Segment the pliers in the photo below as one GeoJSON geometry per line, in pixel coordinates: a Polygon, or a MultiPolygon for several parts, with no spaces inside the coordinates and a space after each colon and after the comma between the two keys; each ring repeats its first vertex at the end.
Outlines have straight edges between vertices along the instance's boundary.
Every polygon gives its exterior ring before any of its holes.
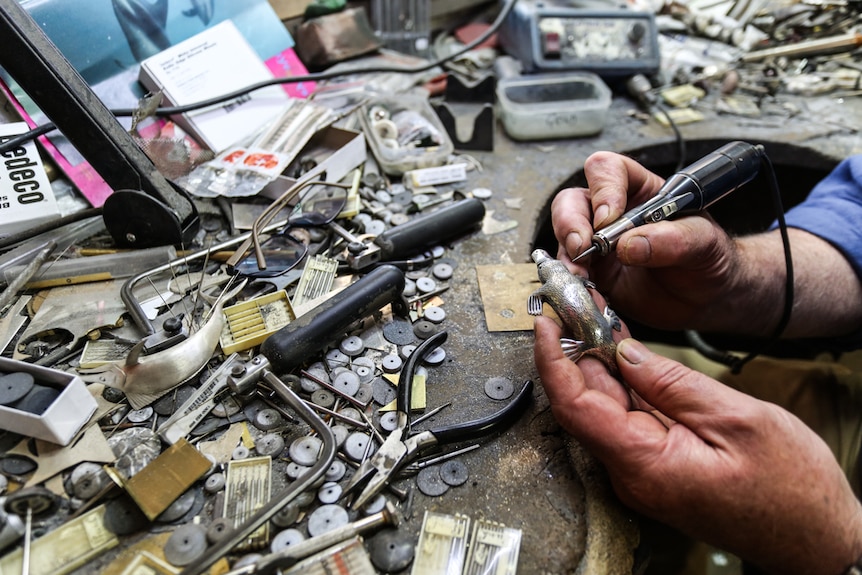
{"type": "Polygon", "coordinates": [[[430,446],[474,439],[503,429],[518,419],[532,399],[533,382],[528,380],[514,399],[505,407],[492,415],[473,421],[446,426],[411,435],[410,422],[411,388],[416,365],[432,351],[444,343],[448,336],[447,332],[441,331],[427,339],[418,346],[405,362],[400,373],[396,402],[397,423],[375,454],[360,465],[345,488],[344,493],[348,494],[367,481],[365,487],[352,503],[351,507],[360,508],[380,491],[388,481],[396,476],[398,472],[422,450],[430,446]]]}

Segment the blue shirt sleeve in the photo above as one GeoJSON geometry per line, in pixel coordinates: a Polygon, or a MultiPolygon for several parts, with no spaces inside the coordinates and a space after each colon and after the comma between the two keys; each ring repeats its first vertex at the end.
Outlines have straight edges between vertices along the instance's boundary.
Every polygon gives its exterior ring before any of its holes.
{"type": "Polygon", "coordinates": [[[788,226],[805,230],[827,241],[844,254],[862,281],[862,155],[855,155],[844,160],[825,178],[814,187],[808,197],[800,204],[789,210],[785,216],[788,226]]]}
{"type": "MultiPolygon", "coordinates": [[[[786,217],[787,226],[802,229],[827,241],[844,255],[862,282],[862,155],[854,155],[844,160],[826,177],[817,184],[803,202],[788,211],[786,217]]],[[[838,342],[845,348],[862,348],[862,328],[847,338],[840,338],[838,342]]]]}

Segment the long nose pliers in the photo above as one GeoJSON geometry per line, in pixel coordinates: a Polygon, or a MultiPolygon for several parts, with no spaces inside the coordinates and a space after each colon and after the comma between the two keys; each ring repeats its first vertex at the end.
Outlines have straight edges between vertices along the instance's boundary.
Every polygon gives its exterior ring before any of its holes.
{"type": "Polygon", "coordinates": [[[405,465],[416,457],[420,451],[431,446],[470,440],[502,430],[516,421],[525,410],[532,398],[533,382],[528,380],[512,401],[504,408],[489,416],[468,422],[445,426],[411,435],[410,422],[411,389],[416,366],[426,356],[446,341],[448,334],[444,330],[428,338],[418,346],[405,362],[400,373],[396,402],[396,427],[392,430],[376,453],[359,466],[343,492],[348,494],[367,481],[365,487],[352,503],[352,507],[359,508],[376,495],[405,465]]]}

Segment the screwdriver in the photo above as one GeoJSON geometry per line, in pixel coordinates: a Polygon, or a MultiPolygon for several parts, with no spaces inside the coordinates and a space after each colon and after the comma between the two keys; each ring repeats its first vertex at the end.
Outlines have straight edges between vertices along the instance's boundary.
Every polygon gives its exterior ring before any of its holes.
{"type": "Polygon", "coordinates": [[[591,246],[571,261],[576,262],[593,253],[607,255],[614,249],[619,239],[626,231],[643,225],[697,213],[707,208],[756,177],[759,171],[765,151],[762,145],[754,145],[740,141],[733,141],[719,148],[669,177],[654,197],[627,212],[610,224],[596,231],[592,238],[591,246]]]}

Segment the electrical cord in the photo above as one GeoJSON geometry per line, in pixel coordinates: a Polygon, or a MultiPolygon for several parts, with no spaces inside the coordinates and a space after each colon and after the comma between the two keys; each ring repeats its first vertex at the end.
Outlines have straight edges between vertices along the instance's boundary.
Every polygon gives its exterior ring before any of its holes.
{"type": "Polygon", "coordinates": [[[774,167],[766,154],[761,157],[761,162],[766,166],[779,230],[781,236],[786,269],[785,286],[785,295],[781,318],[768,339],[760,346],[743,357],[715,348],[709,344],[694,330],[685,330],[685,335],[690,345],[703,355],[712,360],[729,366],[732,374],[738,374],[746,363],[765,352],[780,339],[790,321],[794,299],[794,276],[789,236],[780,192],[774,167]]]}
{"type": "MultiPolygon", "coordinates": [[[[165,107],[156,108],[154,114],[161,117],[180,114],[215,105],[241,97],[247,94],[270,86],[306,82],[318,82],[343,76],[347,74],[392,73],[419,74],[440,66],[474,49],[496,33],[518,0],[507,0],[505,4],[489,28],[472,41],[453,53],[428,63],[410,67],[390,66],[373,66],[347,70],[327,71],[287,77],[281,77],[255,83],[244,88],[224,95],[181,106],[165,107]]],[[[0,153],[5,152],[57,128],[52,122],[46,122],[21,135],[11,138],[0,145],[0,153]]],[[[116,117],[129,117],[135,114],[136,108],[120,108],[109,111],[116,117]]]]}

